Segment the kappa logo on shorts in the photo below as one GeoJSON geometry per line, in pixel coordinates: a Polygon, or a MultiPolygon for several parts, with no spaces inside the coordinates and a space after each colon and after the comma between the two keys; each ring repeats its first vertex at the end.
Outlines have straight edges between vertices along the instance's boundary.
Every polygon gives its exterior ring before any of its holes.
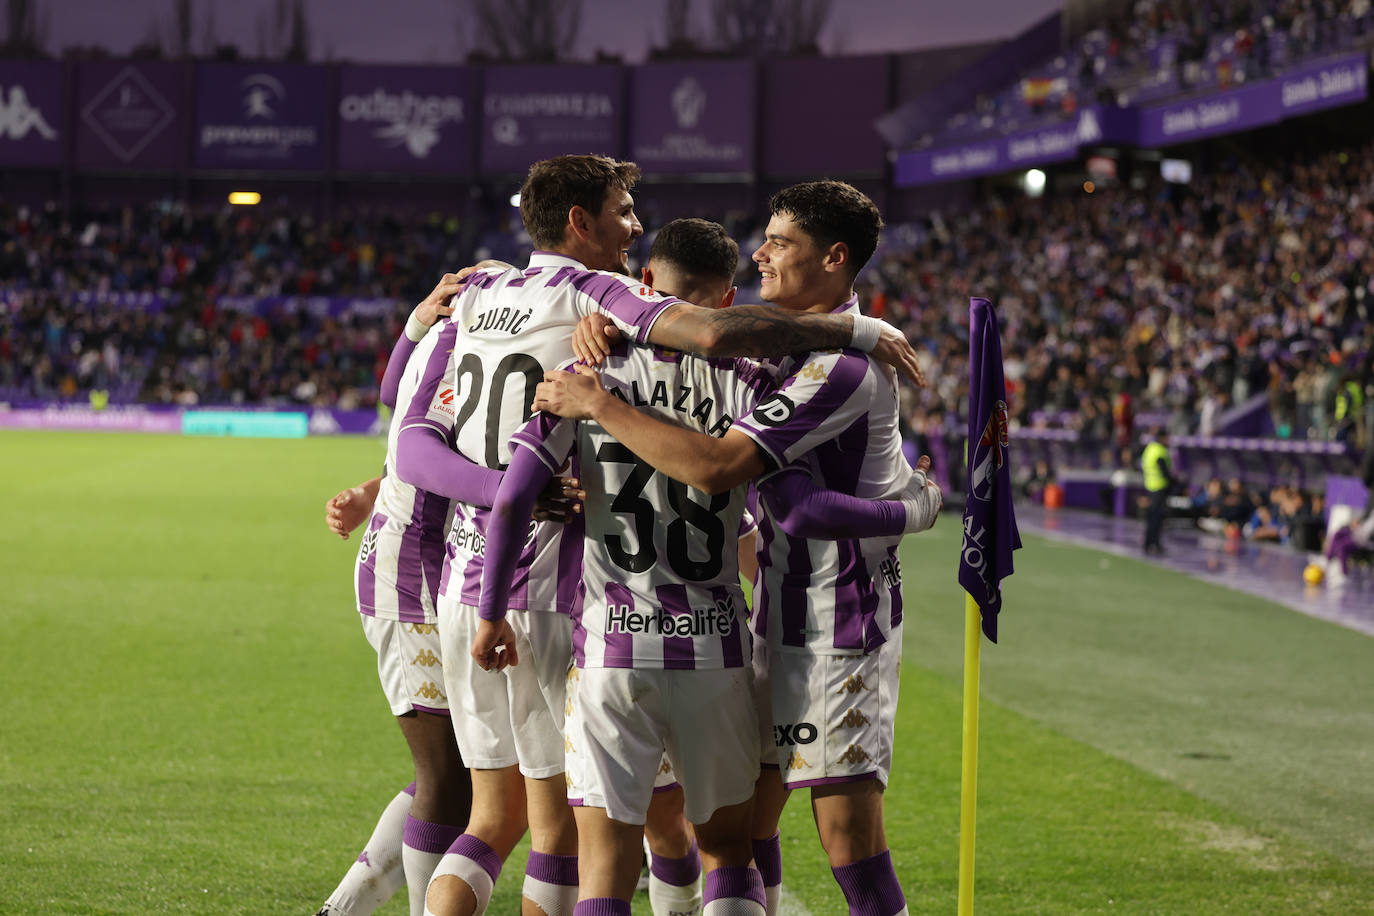
{"type": "Polygon", "coordinates": [[[572,744],[569,738],[565,734],[564,750],[566,755],[575,752],[572,744]]]}
{"type": "Polygon", "coordinates": [[[850,708],[838,725],[843,728],[860,728],[870,725],[871,721],[863,711],[856,707],[850,708]]]}
{"type": "Polygon", "coordinates": [[[870,755],[863,748],[856,744],[851,744],[846,750],[837,760],[838,763],[853,765],[865,763],[871,760],[870,755]]]}
{"type": "Polygon", "coordinates": [[[861,691],[870,691],[871,689],[865,683],[862,675],[849,675],[837,691],[837,694],[855,694],[861,691]]]}
{"type": "Polygon", "coordinates": [[[567,675],[567,680],[570,682],[576,681],[580,679],[580,669],[575,666],[569,668],[567,675]]]}
{"type": "Polygon", "coordinates": [[[667,774],[672,771],[670,763],[665,759],[661,760],[660,767],[657,774],[661,775],[667,774]]]}
{"type": "Polygon", "coordinates": [[[444,695],[435,683],[431,681],[426,681],[425,684],[415,691],[415,694],[420,697],[431,700],[436,699],[443,699],[444,695]]]}
{"type": "Polygon", "coordinates": [[[422,635],[431,635],[437,632],[437,626],[433,624],[413,623],[408,625],[411,633],[422,635]]]}
{"type": "Polygon", "coordinates": [[[811,744],[818,738],[818,731],[812,723],[806,722],[802,723],[774,725],[775,743],[777,747],[811,744]]]}
{"type": "Polygon", "coordinates": [[[426,667],[431,667],[440,664],[440,660],[431,650],[425,649],[417,654],[411,664],[426,667]]]}
{"type": "Polygon", "coordinates": [[[565,717],[569,717],[573,715],[574,707],[573,701],[571,697],[566,699],[565,706],[565,717]]]}
{"type": "Polygon", "coordinates": [[[784,769],[795,771],[810,768],[811,764],[803,758],[798,751],[794,751],[790,755],[784,769]]]}

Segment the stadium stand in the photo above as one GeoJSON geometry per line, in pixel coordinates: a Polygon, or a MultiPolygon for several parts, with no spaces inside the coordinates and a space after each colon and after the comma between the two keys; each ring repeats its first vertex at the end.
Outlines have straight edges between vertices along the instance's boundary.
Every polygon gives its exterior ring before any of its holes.
{"type": "Polygon", "coordinates": [[[1367,0],[1281,0],[1186,3],[1175,0],[1139,0],[1092,28],[1069,45],[1027,60],[1014,80],[978,94],[972,105],[951,115],[925,133],[915,145],[954,143],[993,133],[1009,133],[1062,121],[1092,103],[1126,106],[1157,102],[1190,93],[1233,86],[1276,76],[1300,64],[1366,46],[1374,29],[1374,9],[1367,0]]]}

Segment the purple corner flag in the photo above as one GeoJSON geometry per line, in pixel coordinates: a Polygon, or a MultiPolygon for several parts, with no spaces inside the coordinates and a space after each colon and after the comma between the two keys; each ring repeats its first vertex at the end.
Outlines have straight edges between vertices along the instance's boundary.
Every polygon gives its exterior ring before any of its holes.
{"type": "Polygon", "coordinates": [[[980,606],[983,633],[995,644],[997,640],[997,615],[1001,608],[1000,581],[1014,572],[1012,551],[1021,547],[1014,514],[1008,451],[1007,405],[999,327],[995,311],[988,299],[970,298],[970,368],[968,447],[968,491],[963,519],[963,537],[957,581],[980,606]]]}

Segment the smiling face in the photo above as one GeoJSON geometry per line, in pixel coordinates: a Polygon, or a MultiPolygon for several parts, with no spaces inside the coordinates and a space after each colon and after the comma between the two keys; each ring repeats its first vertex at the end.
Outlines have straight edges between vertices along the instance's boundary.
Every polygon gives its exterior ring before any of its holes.
{"type": "Polygon", "coordinates": [[[826,268],[831,252],[818,246],[814,238],[802,230],[788,213],[775,213],[770,220],[765,233],[765,242],[751,255],[760,270],[762,299],[785,308],[803,310],[813,307],[820,301],[828,297],[826,291],[835,275],[826,268]]]}
{"type": "Polygon", "coordinates": [[[581,259],[588,268],[624,273],[628,272],[628,249],[643,232],[643,228],[635,214],[633,196],[622,188],[613,187],[608,189],[599,214],[586,214],[586,226],[585,253],[581,259]]]}

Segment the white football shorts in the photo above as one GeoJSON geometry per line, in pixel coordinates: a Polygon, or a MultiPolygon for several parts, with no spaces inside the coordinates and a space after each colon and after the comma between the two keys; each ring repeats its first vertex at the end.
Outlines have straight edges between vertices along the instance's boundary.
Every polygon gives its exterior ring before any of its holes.
{"type": "MultiPolygon", "coordinates": [[[[582,803],[579,787],[582,758],[570,741],[565,740],[565,772],[570,802],[579,807],[582,803]]],[[[577,721],[579,706],[577,700],[577,688],[581,678],[581,670],[575,667],[569,668],[566,694],[564,732],[565,737],[581,726],[577,721]]],[[[653,793],[665,792],[681,787],[665,751],[662,757],[653,784],[653,793]]]]}
{"type": "Polygon", "coordinates": [[[511,610],[506,617],[515,632],[519,663],[499,672],[482,670],[469,653],[480,619],[476,608],[441,595],[437,611],[444,656],[444,682],[452,704],[454,732],[465,763],[475,769],[497,769],[518,764],[523,775],[532,778],[545,778],[565,772],[563,726],[567,675],[572,660],[571,617],[556,612],[511,610]]]}
{"type": "Polygon", "coordinates": [[[683,788],[687,820],[698,824],[706,822],[718,808],[742,803],[752,796],[759,771],[757,714],[753,702],[752,671],[747,668],[692,670],[589,668],[574,670],[573,710],[566,727],[568,753],[573,769],[568,773],[570,803],[605,809],[609,817],[622,823],[642,824],[654,790],[664,776],[664,757],[671,763],[671,773],[683,788]]]}
{"type": "Polygon", "coordinates": [[[876,777],[886,787],[892,763],[901,653],[901,629],[899,625],[879,649],[867,655],[821,655],[803,651],[771,650],[761,639],[754,646],[755,689],[758,703],[760,751],[764,765],[778,766],[784,783],[790,789],[876,777]]]}
{"type": "Polygon", "coordinates": [[[379,678],[385,695],[393,714],[399,716],[414,710],[447,716],[450,710],[445,688],[441,643],[437,627],[433,624],[411,623],[360,615],[364,633],[376,652],[379,678]]]}

